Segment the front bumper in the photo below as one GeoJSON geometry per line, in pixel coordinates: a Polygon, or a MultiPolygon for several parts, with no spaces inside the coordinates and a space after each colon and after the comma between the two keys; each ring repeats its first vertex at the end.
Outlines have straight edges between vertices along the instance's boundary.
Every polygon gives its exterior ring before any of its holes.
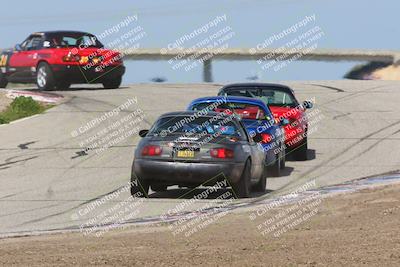
{"type": "Polygon", "coordinates": [[[225,178],[234,183],[240,179],[244,168],[244,163],[220,162],[222,163],[202,163],[198,162],[194,163],[184,162],[162,161],[143,159],[135,159],[132,168],[132,175],[136,175],[141,179],[155,182],[159,182],[173,185],[174,184],[182,185],[189,184],[202,184],[206,182],[213,184],[217,181],[224,180],[225,178]]]}
{"type": "Polygon", "coordinates": [[[95,66],[88,68],[84,68],[83,66],[73,65],[52,65],[52,70],[54,74],[56,80],[60,80],[72,83],[101,83],[104,81],[120,77],[125,73],[125,65],[108,66],[103,68],[97,68],[97,71],[95,66]]]}

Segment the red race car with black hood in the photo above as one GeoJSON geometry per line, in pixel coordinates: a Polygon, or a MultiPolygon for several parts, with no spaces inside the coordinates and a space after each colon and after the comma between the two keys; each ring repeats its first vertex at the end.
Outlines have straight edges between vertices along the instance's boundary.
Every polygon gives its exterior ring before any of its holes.
{"type": "Polygon", "coordinates": [[[70,84],[83,83],[101,83],[105,88],[110,89],[118,88],[120,86],[125,69],[122,59],[122,55],[118,52],[104,48],[103,44],[94,35],[85,32],[71,31],[48,31],[46,32],[37,32],[32,34],[20,44],[17,44],[14,49],[3,50],[0,55],[0,88],[5,88],[9,82],[24,83],[36,83],[39,89],[43,90],[62,89],[69,88],[70,84]]]}
{"type": "Polygon", "coordinates": [[[297,160],[307,160],[308,140],[307,142],[308,126],[308,119],[305,110],[313,107],[313,101],[304,101],[301,105],[297,100],[292,89],[287,86],[279,84],[259,83],[238,83],[236,84],[229,84],[220,89],[218,95],[224,96],[238,96],[258,98],[264,102],[269,107],[277,121],[279,121],[284,118],[289,120],[289,124],[284,126],[285,134],[285,147],[292,152],[297,160]]]}

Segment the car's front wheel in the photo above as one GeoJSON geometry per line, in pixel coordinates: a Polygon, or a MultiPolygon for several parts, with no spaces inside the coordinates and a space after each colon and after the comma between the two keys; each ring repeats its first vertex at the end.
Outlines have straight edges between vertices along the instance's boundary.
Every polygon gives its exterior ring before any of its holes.
{"type": "Polygon", "coordinates": [[[53,72],[48,64],[44,62],[43,62],[38,65],[36,72],[36,81],[37,85],[40,90],[50,90],[54,89],[55,83],[53,72]]]}
{"type": "Polygon", "coordinates": [[[242,174],[239,181],[235,183],[233,183],[232,188],[234,192],[238,198],[247,198],[250,196],[251,176],[251,161],[247,160],[242,174]]]}
{"type": "Polygon", "coordinates": [[[4,74],[3,75],[0,71],[0,88],[6,88],[6,87],[8,83],[8,81],[4,74]]]}
{"type": "Polygon", "coordinates": [[[116,89],[120,87],[122,80],[122,76],[118,76],[118,77],[111,79],[103,81],[103,83],[102,83],[104,88],[107,89],[116,89]]]}
{"type": "Polygon", "coordinates": [[[295,159],[300,161],[304,161],[308,159],[307,155],[308,147],[307,137],[305,137],[302,141],[300,145],[296,148],[295,147],[295,151],[294,155],[295,159]]]}

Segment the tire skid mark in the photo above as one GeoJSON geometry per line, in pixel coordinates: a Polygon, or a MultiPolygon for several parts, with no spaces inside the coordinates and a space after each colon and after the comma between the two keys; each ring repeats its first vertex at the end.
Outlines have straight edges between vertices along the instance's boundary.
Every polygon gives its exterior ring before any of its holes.
{"type": "Polygon", "coordinates": [[[271,194],[273,194],[281,192],[281,191],[289,188],[290,186],[298,184],[301,182],[305,182],[313,180],[318,178],[320,175],[316,177],[307,179],[306,175],[307,176],[312,173],[319,169],[320,169],[332,161],[339,158],[352,149],[356,146],[368,139],[370,137],[383,131],[400,124],[400,120],[397,121],[364,136],[352,144],[346,147],[342,150],[329,158],[316,167],[313,168],[301,174],[300,178],[294,181],[289,182],[278,189],[271,194]]]}
{"type": "MultiPolygon", "coordinates": [[[[37,219],[33,220],[34,223],[38,220],[40,221],[48,218],[51,217],[64,214],[75,209],[81,207],[79,206],[84,205],[96,200],[104,196],[122,188],[123,187],[120,187],[104,195],[98,196],[90,200],[86,201],[79,205],[69,209],[50,215],[37,219]]],[[[74,169],[81,164],[87,160],[91,159],[92,157],[96,155],[97,154],[92,154],[80,161],[67,168],[61,175],[54,180],[52,182],[57,181],[61,178],[63,178],[70,170],[74,169]]],[[[97,102],[114,108],[118,107],[118,106],[108,103],[104,101],[91,99],[83,97],[78,97],[80,98],[88,100],[93,102],[97,102]]],[[[68,104],[70,105],[74,105],[71,100],[68,104]]],[[[30,223],[29,221],[22,224],[26,224],[30,223]]],[[[80,109],[80,106],[75,108],[80,109]]],[[[150,125],[149,121],[147,123],[150,125]]],[[[52,184],[50,183],[49,187],[52,184]]]]}
{"type": "MultiPolygon", "coordinates": [[[[400,177],[399,170],[392,172],[387,172],[380,174],[369,176],[343,183],[321,187],[316,189],[310,189],[300,193],[294,198],[288,198],[279,206],[289,205],[306,198],[316,193],[319,193],[321,198],[325,198],[334,195],[352,193],[368,188],[372,188],[377,186],[381,186],[400,183],[400,177]]],[[[193,214],[197,215],[197,211],[185,211],[169,215],[165,218],[162,218],[158,215],[132,219],[119,224],[128,226],[139,225],[157,225],[161,223],[173,223],[189,215],[193,214]]],[[[0,233],[0,239],[5,238],[39,235],[54,233],[80,232],[84,229],[89,228],[90,226],[81,228],[78,224],[65,227],[42,230],[19,231],[0,233]]],[[[274,201],[280,200],[279,196],[270,199],[258,198],[254,201],[242,203],[236,202],[225,207],[216,213],[229,212],[240,209],[251,209],[254,211],[259,205],[266,205],[274,201]]],[[[204,209],[201,213],[206,214],[208,211],[215,215],[215,210],[211,208],[209,209],[204,209]]],[[[97,230],[100,230],[114,224],[114,222],[110,222],[109,224],[104,224],[103,227],[97,230]]]]}
{"type": "Polygon", "coordinates": [[[38,156],[34,156],[21,159],[17,160],[11,160],[22,156],[24,156],[25,155],[20,155],[18,156],[14,156],[6,159],[5,162],[5,163],[0,164],[0,167],[3,167],[11,165],[18,163],[22,163],[24,164],[28,161],[33,159],[38,158],[38,156]]]}
{"type": "MultiPolygon", "coordinates": [[[[337,166],[333,166],[330,170],[326,170],[326,171],[321,173],[316,177],[313,178],[316,179],[321,176],[329,173],[338,168],[339,168],[339,166],[343,166],[347,163],[355,160],[356,158],[365,154],[369,151],[371,150],[379,144],[384,141],[387,140],[387,136],[383,138],[379,139],[368,147],[350,159],[345,161],[339,162],[341,163],[336,164],[337,166]]],[[[388,135],[388,136],[392,136],[400,132],[400,130],[397,130],[393,133],[388,135]]],[[[392,171],[396,171],[397,169],[396,170],[392,170],[392,171]]]]}
{"type": "Polygon", "coordinates": [[[379,144],[384,141],[388,140],[388,138],[397,134],[400,133],[400,129],[398,130],[397,130],[383,138],[379,139],[367,148],[362,151],[355,156],[351,159],[345,162],[342,162],[342,164],[353,161],[355,158],[361,156],[365,154],[369,151],[371,150],[379,144]]]}
{"type": "Polygon", "coordinates": [[[1,200],[11,197],[18,195],[20,193],[14,193],[10,194],[0,197],[0,201],[1,200]]]}
{"type": "Polygon", "coordinates": [[[349,121],[354,122],[353,118],[350,117],[351,113],[347,112],[348,113],[345,113],[339,110],[335,109],[331,107],[325,106],[318,106],[318,108],[320,108],[322,110],[328,111],[329,114],[329,111],[333,113],[339,113],[339,115],[332,116],[332,120],[336,120],[337,118],[346,117],[347,117],[349,121]]]}
{"type": "MultiPolygon", "coordinates": [[[[120,186],[120,187],[108,193],[95,197],[71,208],[66,209],[62,211],[48,215],[43,217],[28,221],[22,223],[22,224],[16,226],[23,226],[27,224],[42,221],[49,218],[65,214],[82,206],[90,203],[116,191],[120,190],[124,186],[120,186]]],[[[49,185],[50,186],[52,182],[57,181],[61,178],[62,178],[71,170],[75,168],[81,164],[95,156],[97,154],[92,154],[80,161],[67,168],[64,172],[62,172],[60,176],[53,180],[49,185]]],[[[103,101],[91,100],[94,102],[99,102],[101,103],[115,108],[116,106],[103,101]]],[[[72,101],[68,103],[70,105],[72,101]]]]}
{"type": "MultiPolygon", "coordinates": [[[[119,190],[124,186],[122,186],[108,193],[104,194],[83,202],[80,204],[68,209],[55,213],[39,218],[32,220],[27,221],[22,223],[16,226],[21,226],[45,220],[46,219],[64,214],[80,207],[114,192],[119,190]]],[[[71,106],[79,111],[88,112],[88,111],[74,103],[74,99],[75,100],[83,99],[88,101],[89,103],[92,102],[98,103],[114,108],[119,107],[104,101],[98,100],[82,97],[73,96],[69,101],[63,104],[67,106],[71,106]]],[[[91,159],[96,154],[92,154],[85,158],[81,161],[76,163],[69,167],[63,172],[56,179],[49,183],[49,186],[51,186],[52,182],[56,181],[63,177],[71,170],[75,168],[87,160],[91,159]]],[[[65,144],[71,141],[68,139],[55,144],[55,146],[65,144]]],[[[69,161],[58,154],[58,149],[54,150],[64,161],[69,163],[69,161]]],[[[142,120],[150,126],[151,124],[147,119],[142,120]]],[[[55,206],[62,205],[60,204],[55,204],[55,206]]],[[[43,153],[47,153],[44,150],[43,153]]],[[[65,149],[60,149],[63,150],[65,149]]]]}
{"type": "MultiPolygon", "coordinates": [[[[96,197],[88,200],[84,201],[81,203],[72,207],[59,212],[48,215],[35,219],[27,221],[17,225],[15,226],[23,226],[28,224],[33,223],[39,222],[56,216],[63,215],[74,210],[79,208],[92,202],[100,199],[117,191],[122,189],[125,186],[120,186],[120,187],[109,192],[96,197]]],[[[58,206],[57,203],[56,206],[58,206]]]]}
{"type": "Polygon", "coordinates": [[[347,95],[342,96],[328,101],[324,103],[321,103],[320,106],[324,106],[328,104],[335,103],[339,103],[346,100],[353,98],[360,95],[366,94],[375,89],[386,87],[385,85],[378,85],[380,86],[376,86],[369,88],[368,88],[362,91],[358,91],[350,93],[347,95]]]}
{"type": "Polygon", "coordinates": [[[336,87],[330,86],[319,84],[308,84],[306,85],[311,85],[324,88],[330,89],[335,91],[339,93],[343,92],[347,92],[346,91],[340,88],[336,87]]]}
{"type": "MultiPolygon", "coordinates": [[[[121,105],[118,105],[112,104],[102,100],[88,98],[86,97],[80,97],[82,96],[78,97],[78,99],[84,99],[88,101],[89,102],[101,103],[102,104],[106,106],[112,107],[112,109],[114,109],[120,106],[121,105]]],[[[148,124],[148,126],[151,126],[151,123],[145,118],[142,120],[148,124]]],[[[130,113],[132,112],[126,111],[124,112],[130,113]]],[[[78,109],[80,108],[78,107],[77,107],[78,109]]],[[[108,111],[103,111],[106,112],[108,111]]]]}
{"type": "Polygon", "coordinates": [[[338,118],[346,117],[351,120],[352,120],[351,116],[350,118],[349,115],[353,114],[349,112],[346,113],[343,113],[339,115],[333,117],[332,119],[335,120],[340,119],[338,118]]]}
{"type": "Polygon", "coordinates": [[[22,214],[34,211],[41,210],[47,208],[55,207],[59,205],[57,204],[51,204],[41,207],[30,209],[25,210],[16,212],[8,213],[9,214],[0,215],[0,217],[4,217],[13,215],[22,214]]]}
{"type": "MultiPolygon", "coordinates": [[[[278,189],[271,193],[273,195],[281,193],[283,190],[287,189],[293,185],[299,184],[300,181],[304,182],[314,180],[312,179],[307,179],[306,176],[315,171],[323,167],[332,161],[338,158],[350,150],[357,145],[366,140],[372,136],[387,129],[400,123],[400,120],[390,124],[382,128],[375,131],[360,138],[354,143],[350,145],[345,148],[340,152],[334,155],[323,162],[318,166],[307,171],[301,174],[300,178],[296,180],[289,182],[278,189]]],[[[366,89],[362,91],[355,92],[348,95],[333,99],[319,105],[317,106],[327,108],[326,105],[334,102],[337,103],[341,102],[343,100],[347,100],[361,94],[365,94],[375,89],[388,87],[384,85],[375,86],[366,89]]]]}
{"type": "MultiPolygon", "coordinates": [[[[76,163],[69,167],[63,172],[61,173],[61,177],[57,177],[53,182],[58,180],[63,177],[68,172],[73,169],[77,166],[94,156],[97,154],[93,154],[91,155],[80,162],[76,163]]],[[[81,111],[85,109],[81,108],[83,107],[75,106],[73,99],[74,100],[81,98],[82,97],[78,97],[74,96],[67,102],[63,103],[63,105],[70,106],[72,106],[77,109],[81,111]]],[[[16,157],[22,156],[33,155],[37,155],[31,158],[37,158],[42,153],[47,153],[47,151],[42,151],[41,153],[33,152],[34,153],[30,152],[26,153],[25,151],[20,155],[16,157]]],[[[54,150],[56,154],[67,163],[69,163],[72,161],[65,159],[59,154],[60,150],[65,150],[64,148],[60,148],[59,150],[58,148],[54,150]]],[[[86,98],[83,99],[87,99],[93,102],[99,102],[115,108],[117,106],[107,103],[103,101],[99,101],[86,98]]],[[[71,141],[68,139],[57,143],[52,146],[55,146],[65,144],[71,141]]],[[[41,150],[51,149],[51,147],[45,147],[41,150]]],[[[32,189],[28,191],[33,191],[36,189],[32,189]]],[[[50,181],[49,186],[53,183],[51,182],[50,181]]],[[[19,151],[21,150],[17,148],[15,148],[19,151]]],[[[90,199],[88,203],[90,203],[91,200],[90,199]]],[[[12,163],[8,163],[6,164],[10,164],[12,163]]],[[[0,164],[1,168],[2,164],[0,164]]],[[[86,202],[82,203],[85,204],[86,202]]],[[[62,214],[63,212],[59,213],[62,214]]],[[[93,199],[96,200],[96,198],[93,199]]]]}

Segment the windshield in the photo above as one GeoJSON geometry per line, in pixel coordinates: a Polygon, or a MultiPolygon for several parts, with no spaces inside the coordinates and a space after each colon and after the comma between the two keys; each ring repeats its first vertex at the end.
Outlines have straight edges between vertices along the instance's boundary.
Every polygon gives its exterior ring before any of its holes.
{"type": "Polygon", "coordinates": [[[101,42],[99,42],[95,36],[91,34],[85,33],[69,32],[65,32],[67,33],[57,33],[48,35],[46,39],[46,47],[52,47],[50,48],[61,47],[65,48],[72,47],[76,47],[85,48],[89,47],[102,48],[103,46],[101,42]]]}
{"type": "Polygon", "coordinates": [[[258,96],[258,89],[256,88],[251,89],[249,88],[238,88],[234,90],[229,90],[226,92],[222,92],[218,95],[234,96],[247,97],[251,97],[253,98],[258,96]]]}
{"type": "Polygon", "coordinates": [[[260,99],[265,103],[268,105],[275,106],[282,106],[293,107],[297,106],[297,102],[293,96],[289,93],[282,91],[275,90],[269,89],[262,89],[260,99]]]}
{"type": "Polygon", "coordinates": [[[230,89],[226,91],[220,92],[219,95],[233,96],[237,96],[257,98],[261,99],[266,105],[271,106],[275,106],[294,107],[298,105],[297,101],[291,93],[271,87],[270,89],[268,88],[240,88],[230,89]],[[261,93],[258,93],[260,89],[261,93]]]}
{"type": "Polygon", "coordinates": [[[189,116],[177,116],[175,117],[164,117],[158,120],[153,126],[150,130],[149,135],[156,135],[160,134],[164,135],[179,134],[199,134],[201,133],[217,135],[234,136],[242,136],[237,126],[233,123],[229,117],[220,118],[212,117],[202,117],[193,119],[189,116]]]}

